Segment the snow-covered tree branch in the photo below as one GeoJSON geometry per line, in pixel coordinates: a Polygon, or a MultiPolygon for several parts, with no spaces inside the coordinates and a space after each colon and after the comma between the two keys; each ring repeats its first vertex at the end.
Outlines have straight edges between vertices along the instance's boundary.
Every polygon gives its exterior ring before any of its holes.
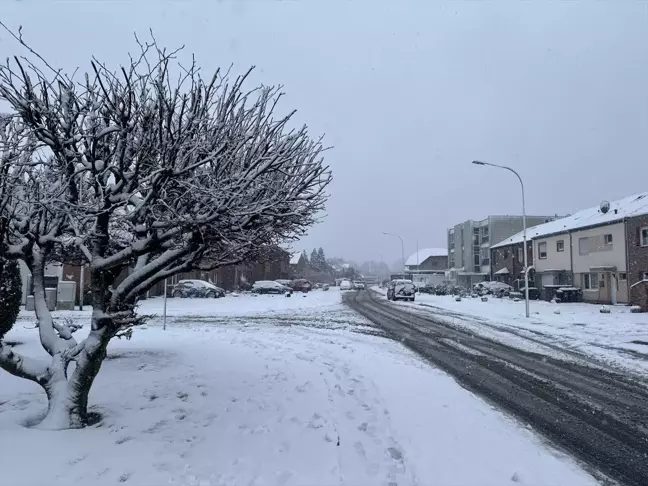
{"type": "MultiPolygon", "coordinates": [[[[3,152],[12,152],[0,177],[0,209],[7,225],[3,238],[11,258],[22,258],[32,271],[37,321],[42,345],[53,358],[43,382],[51,403],[44,425],[57,428],[83,425],[86,416],[88,391],[102,363],[108,342],[118,333],[142,321],[136,314],[137,298],[162,279],[190,269],[213,269],[223,265],[253,260],[269,246],[301,236],[324,207],[331,175],[323,160],[321,139],[311,139],[305,127],[293,129],[292,114],[277,117],[275,110],[282,94],[277,87],[244,88],[250,72],[232,79],[219,71],[204,80],[196,63],[184,67],[174,61],[176,53],[163,50],[154,42],[140,45],[140,52],[124,66],[114,70],[94,58],[85,76],[78,80],[53,71],[35,52],[31,59],[15,57],[0,68],[0,97],[11,105],[12,133],[21,132],[21,143],[0,140],[3,152]],[[93,310],[88,336],[77,344],[69,327],[54,322],[45,301],[43,268],[49,260],[89,265],[93,310]],[[71,360],[76,362],[75,372],[68,378],[67,369],[71,360]],[[130,274],[118,284],[116,279],[124,270],[130,274]]],[[[11,372],[22,362],[5,351],[0,354],[0,366],[11,372]]]]}

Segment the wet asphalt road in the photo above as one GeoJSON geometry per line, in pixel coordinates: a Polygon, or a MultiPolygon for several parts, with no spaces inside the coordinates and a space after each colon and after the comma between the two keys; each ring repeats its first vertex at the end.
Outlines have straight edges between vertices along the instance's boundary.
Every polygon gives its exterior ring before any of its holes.
{"type": "Polygon", "coordinates": [[[517,349],[436,320],[432,316],[410,313],[368,291],[346,293],[345,301],[349,306],[382,328],[393,338],[401,342],[433,364],[452,375],[462,386],[512,414],[582,462],[597,478],[607,482],[636,486],[648,486],[648,385],[604,367],[594,367],[517,349]]]}

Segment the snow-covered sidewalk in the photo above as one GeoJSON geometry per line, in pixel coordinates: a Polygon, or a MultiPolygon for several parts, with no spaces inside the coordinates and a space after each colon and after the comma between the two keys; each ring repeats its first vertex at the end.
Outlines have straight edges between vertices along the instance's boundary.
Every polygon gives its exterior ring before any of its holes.
{"type": "MultiPolygon", "coordinates": [[[[453,324],[469,328],[480,334],[494,337],[499,340],[527,347],[531,344],[534,350],[544,351],[533,344],[546,343],[557,349],[563,349],[588,355],[635,372],[648,373],[648,314],[631,313],[628,306],[609,306],[612,311],[608,314],[600,313],[600,305],[581,303],[568,303],[554,304],[543,301],[530,301],[531,316],[526,320],[524,301],[515,302],[509,299],[500,299],[489,297],[487,302],[482,302],[480,298],[464,298],[458,303],[453,296],[441,296],[417,294],[415,303],[398,302],[398,304],[417,311],[447,311],[443,317],[453,324]]],[[[384,295],[385,290],[375,287],[371,290],[384,295]]]]}
{"type": "MultiPolygon", "coordinates": [[[[89,399],[103,419],[99,424],[82,430],[49,432],[24,427],[46,407],[44,394],[33,384],[0,372],[0,466],[4,483],[16,486],[40,484],[62,485],[151,484],[190,485],[417,485],[591,485],[597,483],[570,459],[543,444],[537,436],[457,385],[451,378],[416,357],[396,342],[347,330],[355,326],[372,327],[340,304],[340,292],[312,293],[302,299],[255,298],[251,316],[239,307],[235,318],[202,322],[202,318],[218,319],[213,310],[195,311],[197,322],[192,322],[179,310],[165,332],[157,321],[136,331],[131,341],[114,341],[89,399]],[[290,325],[311,319],[312,326],[290,325]]],[[[36,332],[21,321],[7,338],[19,343],[15,349],[31,355],[38,352],[36,332]]],[[[240,306],[222,299],[221,306],[240,306]]],[[[198,308],[212,303],[191,301],[198,308]]]]}

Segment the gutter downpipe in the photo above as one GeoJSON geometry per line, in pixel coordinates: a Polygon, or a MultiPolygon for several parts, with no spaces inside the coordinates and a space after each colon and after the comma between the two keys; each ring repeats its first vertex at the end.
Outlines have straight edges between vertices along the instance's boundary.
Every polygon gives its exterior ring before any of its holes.
{"type": "MultiPolygon", "coordinates": [[[[624,220],[624,230],[625,250],[625,254],[626,268],[625,266],[626,274],[626,281],[627,303],[632,305],[631,292],[631,287],[629,283],[630,281],[630,276],[629,257],[628,259],[629,251],[628,224],[628,219],[627,216],[624,220]]],[[[618,281],[618,274],[617,276],[617,283],[618,281]]]]}
{"type": "Polygon", "coordinates": [[[571,285],[573,286],[575,285],[574,278],[574,273],[573,266],[574,268],[573,261],[573,239],[572,234],[573,233],[569,232],[570,242],[570,265],[571,281],[571,285]]]}

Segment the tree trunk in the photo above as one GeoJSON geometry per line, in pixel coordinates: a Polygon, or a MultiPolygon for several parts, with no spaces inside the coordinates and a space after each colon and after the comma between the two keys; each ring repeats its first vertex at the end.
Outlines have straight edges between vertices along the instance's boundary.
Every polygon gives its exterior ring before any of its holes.
{"type": "Polygon", "coordinates": [[[88,422],[88,398],[91,387],[100,369],[106,354],[106,349],[109,339],[105,330],[92,331],[83,343],[83,348],[76,357],[76,367],[68,379],[67,369],[69,361],[59,355],[55,355],[52,360],[52,364],[49,369],[50,375],[43,385],[48,398],[48,409],[44,419],[36,426],[41,429],[58,430],[84,427],[88,422]]]}
{"type": "Polygon", "coordinates": [[[60,430],[74,428],[80,428],[84,426],[86,422],[86,411],[74,403],[68,380],[56,380],[48,382],[45,388],[48,399],[48,409],[44,418],[37,426],[38,428],[52,430],[60,430]]]}

